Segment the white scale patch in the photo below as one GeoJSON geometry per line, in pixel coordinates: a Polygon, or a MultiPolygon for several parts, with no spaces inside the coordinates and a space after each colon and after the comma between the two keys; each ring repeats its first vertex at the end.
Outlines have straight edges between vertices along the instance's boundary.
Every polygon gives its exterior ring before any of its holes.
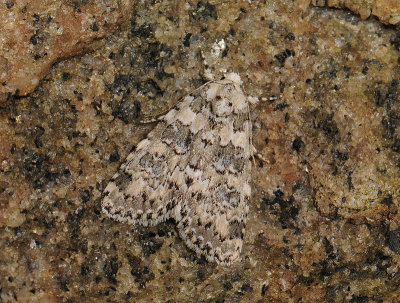
{"type": "Polygon", "coordinates": [[[199,255],[204,255],[208,261],[215,261],[221,264],[228,264],[238,259],[242,248],[248,209],[248,203],[251,194],[250,179],[252,149],[251,144],[251,124],[249,117],[248,100],[241,89],[241,79],[237,74],[231,73],[223,80],[206,84],[182,100],[176,107],[160,119],[159,124],[148,134],[148,138],[139,143],[136,150],[130,154],[105,189],[101,207],[106,215],[119,221],[147,226],[157,224],[171,218],[175,220],[180,235],[187,245],[199,255]]]}

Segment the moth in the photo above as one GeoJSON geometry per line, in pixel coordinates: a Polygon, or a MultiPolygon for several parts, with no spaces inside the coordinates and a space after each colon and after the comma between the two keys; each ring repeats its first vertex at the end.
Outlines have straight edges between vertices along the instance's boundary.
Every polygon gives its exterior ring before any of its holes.
{"type": "Polygon", "coordinates": [[[182,100],[164,116],[160,117],[158,124],[127,158],[105,188],[102,203],[102,209],[107,216],[119,221],[146,226],[152,226],[172,218],[177,224],[177,229],[184,242],[199,255],[203,255],[209,261],[214,261],[221,264],[228,264],[238,259],[241,253],[248,211],[248,204],[251,194],[250,180],[252,148],[251,139],[252,127],[249,115],[249,100],[241,89],[241,80],[238,74],[230,73],[224,79],[207,83],[182,100]]]}

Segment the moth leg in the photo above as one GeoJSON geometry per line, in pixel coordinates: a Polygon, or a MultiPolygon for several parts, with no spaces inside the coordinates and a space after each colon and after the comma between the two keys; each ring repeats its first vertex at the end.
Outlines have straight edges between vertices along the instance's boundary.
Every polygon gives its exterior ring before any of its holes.
{"type": "Polygon", "coordinates": [[[259,152],[257,150],[253,145],[251,145],[251,149],[253,162],[254,166],[255,164],[255,157],[259,159],[261,162],[265,163],[269,163],[269,161],[259,152]]]}

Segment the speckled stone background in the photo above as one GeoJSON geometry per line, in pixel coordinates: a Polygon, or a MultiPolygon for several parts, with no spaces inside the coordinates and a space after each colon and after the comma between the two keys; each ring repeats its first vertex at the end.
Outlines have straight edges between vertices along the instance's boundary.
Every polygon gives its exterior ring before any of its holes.
{"type": "MultiPolygon", "coordinates": [[[[103,1],[103,5],[116,8],[128,7],[110,19],[125,21],[118,27],[111,26],[104,39],[91,35],[76,47],[79,55],[53,64],[47,74],[36,53],[51,49],[53,40],[26,38],[36,47],[20,49],[33,56],[27,73],[44,77],[33,92],[22,98],[8,83],[12,77],[1,73],[2,85],[7,88],[0,105],[0,302],[399,302],[400,267],[400,58],[400,4],[395,1],[358,1],[353,5],[340,1],[187,1],[146,1],[103,1]],[[227,70],[241,74],[245,93],[261,100],[252,110],[254,145],[267,161],[257,161],[253,171],[253,192],[242,260],[227,268],[198,258],[179,238],[172,221],[150,228],[125,225],[105,218],[100,210],[101,194],[108,181],[131,150],[155,125],[138,122],[166,111],[178,100],[213,76],[218,80],[227,70]],[[30,70],[38,67],[41,73],[30,70]],[[350,10],[329,7],[346,7],[350,10]]],[[[0,2],[1,9],[23,14],[24,26],[35,27],[48,15],[55,12],[22,9],[19,1],[0,2]]],[[[93,1],[64,1],[77,15],[92,11],[112,13],[116,10],[91,7],[93,1]]],[[[111,21],[101,19],[82,29],[103,31],[111,21]]],[[[7,60],[0,60],[0,68],[19,61],[17,52],[7,60]]],[[[107,16],[93,13],[82,19],[107,16]]],[[[71,52],[52,59],[56,61],[75,53],[71,52]]]]}

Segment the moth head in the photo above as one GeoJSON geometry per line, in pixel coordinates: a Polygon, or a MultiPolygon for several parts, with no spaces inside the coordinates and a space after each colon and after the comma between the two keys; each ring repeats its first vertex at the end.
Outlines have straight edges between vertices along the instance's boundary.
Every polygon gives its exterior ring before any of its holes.
{"type": "Polygon", "coordinates": [[[220,95],[216,95],[214,99],[211,101],[211,105],[212,111],[216,116],[220,116],[221,117],[230,115],[233,111],[233,104],[230,99],[220,95]]]}

